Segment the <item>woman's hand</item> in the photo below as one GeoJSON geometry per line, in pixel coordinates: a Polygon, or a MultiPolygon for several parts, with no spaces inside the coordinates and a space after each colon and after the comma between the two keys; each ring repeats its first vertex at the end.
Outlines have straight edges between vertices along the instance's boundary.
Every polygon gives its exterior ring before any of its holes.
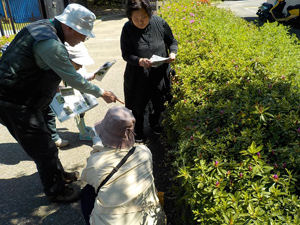
{"type": "Polygon", "coordinates": [[[150,68],[152,65],[152,63],[149,59],[145,58],[140,58],[139,61],[139,65],[142,67],[146,68],[150,68]]]}
{"type": "Polygon", "coordinates": [[[176,57],[176,54],[174,53],[170,53],[169,56],[169,60],[167,60],[167,64],[168,63],[175,61],[176,57]]]}

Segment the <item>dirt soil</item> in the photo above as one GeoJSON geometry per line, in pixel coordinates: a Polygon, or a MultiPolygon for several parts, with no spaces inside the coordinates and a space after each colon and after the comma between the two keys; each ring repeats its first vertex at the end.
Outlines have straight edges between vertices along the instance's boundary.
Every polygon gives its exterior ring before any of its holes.
{"type": "MultiPolygon", "coordinates": [[[[158,136],[154,134],[148,124],[146,124],[145,131],[145,135],[147,139],[145,143],[151,151],[153,156],[153,170],[155,181],[156,187],[159,192],[164,192],[164,209],[167,216],[168,225],[178,224],[176,216],[179,216],[175,212],[175,204],[174,199],[176,198],[172,195],[171,188],[174,183],[172,177],[174,176],[171,167],[172,160],[169,154],[167,145],[165,143],[163,135],[158,136]]],[[[114,16],[125,16],[125,12],[124,8],[121,4],[117,5],[109,5],[101,6],[93,5],[91,1],[88,1],[88,8],[95,14],[98,19],[106,20],[113,19],[114,16]]]]}

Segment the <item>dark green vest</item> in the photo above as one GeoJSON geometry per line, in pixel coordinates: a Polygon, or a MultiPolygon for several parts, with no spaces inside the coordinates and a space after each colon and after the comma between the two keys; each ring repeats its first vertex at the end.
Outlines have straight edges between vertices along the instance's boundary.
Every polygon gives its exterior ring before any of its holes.
{"type": "MultiPolygon", "coordinates": [[[[60,41],[60,39],[57,34],[57,30],[51,25],[49,20],[40,20],[29,25],[19,32],[4,53],[0,61],[0,100],[3,102],[8,102],[17,105],[27,106],[35,109],[39,109],[43,108],[49,104],[54,96],[61,78],[51,70],[46,71],[39,68],[36,63],[33,53],[33,47],[35,43],[42,40],[53,39],[60,41]]],[[[56,24],[56,25],[60,26],[60,24],[56,24]]]]}

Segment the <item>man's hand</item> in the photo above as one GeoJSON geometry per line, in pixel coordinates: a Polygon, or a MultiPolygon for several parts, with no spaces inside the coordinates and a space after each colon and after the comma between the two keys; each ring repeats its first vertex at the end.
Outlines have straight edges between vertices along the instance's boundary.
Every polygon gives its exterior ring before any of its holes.
{"type": "Polygon", "coordinates": [[[122,102],[118,97],[116,97],[114,93],[110,91],[106,91],[106,89],[101,97],[105,100],[103,101],[106,101],[106,103],[110,103],[118,101],[119,102],[122,104],[124,104],[123,100],[122,102]]]}

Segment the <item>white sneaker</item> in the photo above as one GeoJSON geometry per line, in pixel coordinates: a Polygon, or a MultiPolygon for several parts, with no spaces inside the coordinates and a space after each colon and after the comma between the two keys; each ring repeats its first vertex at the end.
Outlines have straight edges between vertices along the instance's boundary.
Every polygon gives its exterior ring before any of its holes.
{"type": "Polygon", "coordinates": [[[56,146],[61,148],[69,145],[69,141],[68,140],[64,140],[60,138],[61,139],[59,139],[55,142],[56,146]]]}

